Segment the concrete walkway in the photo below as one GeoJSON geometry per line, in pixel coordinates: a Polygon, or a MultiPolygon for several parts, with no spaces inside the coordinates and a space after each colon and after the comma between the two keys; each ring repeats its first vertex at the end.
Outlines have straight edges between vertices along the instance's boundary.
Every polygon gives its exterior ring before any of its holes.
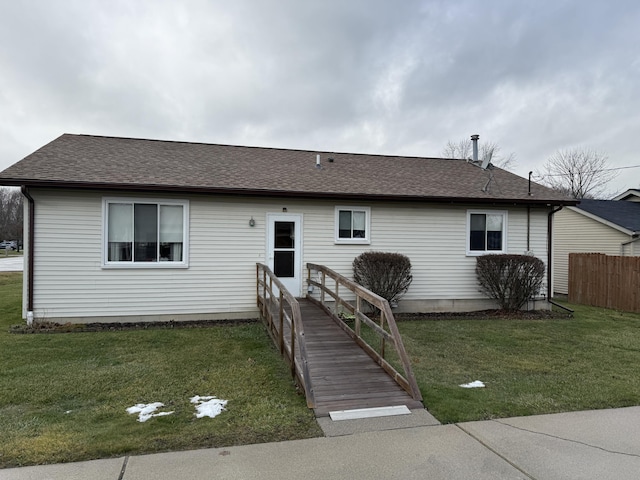
{"type": "Polygon", "coordinates": [[[24,263],[23,256],[5,256],[4,250],[0,250],[0,272],[12,272],[23,271],[23,265],[24,263]]]}
{"type": "Polygon", "coordinates": [[[640,477],[640,407],[557,414],[445,425],[421,426],[294,441],[157,454],[73,463],[0,470],[0,480],[75,480],[238,479],[310,479],[404,479],[466,479],[482,480],[521,479],[549,480],[556,479],[636,480],[640,477]]]}

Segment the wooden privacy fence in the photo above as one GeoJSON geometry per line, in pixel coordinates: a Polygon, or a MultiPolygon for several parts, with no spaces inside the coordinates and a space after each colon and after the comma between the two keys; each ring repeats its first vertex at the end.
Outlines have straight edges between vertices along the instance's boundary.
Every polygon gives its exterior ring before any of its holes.
{"type": "Polygon", "coordinates": [[[612,256],[596,253],[569,253],[569,302],[633,312],[640,312],[640,257],[612,256]]]}
{"type": "Polygon", "coordinates": [[[422,397],[411,368],[410,362],[388,301],[367,289],[332,270],[325,266],[307,263],[307,282],[309,286],[319,288],[319,300],[308,294],[307,299],[319,306],[372,358],[415,400],[422,401],[422,397]],[[385,359],[387,352],[387,345],[391,348],[401,366],[404,371],[404,376],[385,359]],[[375,322],[364,312],[368,310],[367,305],[373,308],[375,315],[379,319],[379,323],[375,322]],[[345,299],[346,295],[355,296],[354,305],[345,299]],[[370,337],[377,337],[378,343],[377,348],[372,345],[370,337]],[[345,321],[344,311],[353,319],[349,322],[345,321]],[[369,335],[365,334],[365,328],[369,335]]]}
{"type": "Polygon", "coordinates": [[[304,389],[308,407],[313,409],[315,405],[314,394],[308,367],[304,331],[299,303],[295,297],[290,293],[266,265],[258,263],[256,268],[257,278],[257,302],[261,317],[267,327],[268,331],[274,342],[289,365],[292,375],[304,389]]]}

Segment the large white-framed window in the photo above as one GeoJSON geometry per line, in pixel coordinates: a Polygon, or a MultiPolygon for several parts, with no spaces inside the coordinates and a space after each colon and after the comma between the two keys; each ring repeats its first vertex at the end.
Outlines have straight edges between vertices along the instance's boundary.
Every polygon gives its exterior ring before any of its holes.
{"type": "Polygon", "coordinates": [[[335,206],[335,242],[349,244],[370,244],[370,221],[371,213],[369,207],[339,206],[335,206]]]}
{"type": "Polygon", "coordinates": [[[491,253],[498,254],[507,252],[507,211],[479,210],[469,210],[467,213],[467,255],[481,255],[491,253]]]}
{"type": "Polygon", "coordinates": [[[140,268],[171,268],[188,266],[188,260],[189,200],[166,200],[135,198],[114,198],[103,198],[103,249],[102,266],[107,267],[140,268]]]}

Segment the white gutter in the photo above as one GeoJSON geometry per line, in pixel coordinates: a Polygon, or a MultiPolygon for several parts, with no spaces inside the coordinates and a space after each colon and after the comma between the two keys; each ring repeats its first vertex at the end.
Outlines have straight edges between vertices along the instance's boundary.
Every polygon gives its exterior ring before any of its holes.
{"type": "Polygon", "coordinates": [[[624,247],[627,245],[631,244],[640,240],[640,237],[638,232],[633,232],[633,237],[636,237],[628,241],[624,242],[621,243],[620,248],[620,255],[624,257],[624,247]]]}

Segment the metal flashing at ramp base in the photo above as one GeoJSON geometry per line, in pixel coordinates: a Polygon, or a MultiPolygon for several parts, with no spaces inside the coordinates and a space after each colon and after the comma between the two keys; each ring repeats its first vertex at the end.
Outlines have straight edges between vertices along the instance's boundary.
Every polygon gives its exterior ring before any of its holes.
{"type": "Polygon", "coordinates": [[[355,419],[369,418],[390,416],[411,414],[411,411],[404,405],[399,406],[395,406],[379,407],[358,409],[334,411],[329,413],[330,418],[334,421],[350,420],[355,419]]]}
{"type": "Polygon", "coordinates": [[[410,429],[418,427],[433,426],[440,425],[440,422],[436,419],[425,409],[411,409],[409,414],[363,418],[335,421],[328,416],[316,418],[326,437],[337,437],[362,433],[401,429],[410,429]]]}

